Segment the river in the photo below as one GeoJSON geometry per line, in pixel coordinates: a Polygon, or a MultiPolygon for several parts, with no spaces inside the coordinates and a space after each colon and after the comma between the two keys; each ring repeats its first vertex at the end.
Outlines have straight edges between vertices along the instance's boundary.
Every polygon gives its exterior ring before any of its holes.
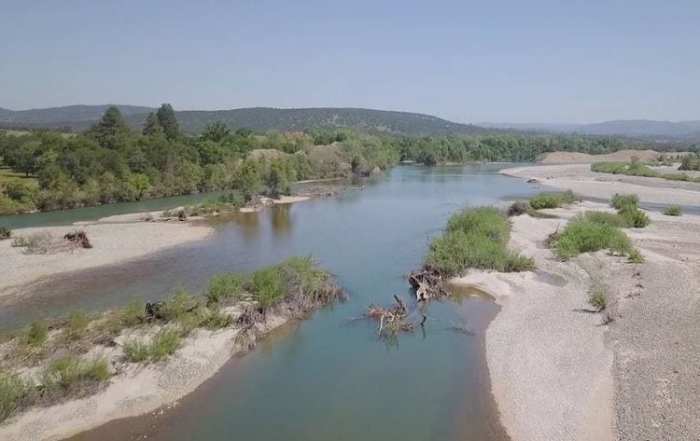
{"type": "Polygon", "coordinates": [[[233,358],[221,371],[180,404],[158,416],[149,415],[115,422],[78,436],[74,440],[126,440],[130,439],[183,440],[381,440],[504,440],[490,393],[484,354],[484,330],[499,308],[482,296],[462,296],[459,300],[431,303],[425,330],[402,336],[393,345],[377,340],[375,324],[354,320],[370,304],[389,304],[393,295],[410,296],[404,275],[419,266],[431,237],[443,227],[449,215],[462,207],[496,203],[506,198],[527,197],[539,189],[496,172],[508,164],[489,164],[458,167],[398,167],[362,189],[353,189],[336,198],[314,200],[231,217],[214,223],[215,233],[201,242],[180,246],[134,262],[61,276],[35,287],[30,299],[1,309],[0,322],[18,325],[38,317],[78,308],[93,310],[124,304],[134,297],[158,299],[177,289],[201,290],[212,275],[224,271],[245,271],[278,262],[291,255],[312,255],[322,266],[333,272],[350,296],[349,302],[317,312],[310,320],[286,326],[246,356],[233,358]]]}

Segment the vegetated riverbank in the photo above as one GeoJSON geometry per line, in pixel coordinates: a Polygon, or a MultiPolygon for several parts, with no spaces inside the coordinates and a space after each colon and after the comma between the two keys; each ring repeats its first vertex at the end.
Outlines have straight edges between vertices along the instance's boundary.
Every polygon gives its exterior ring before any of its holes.
{"type": "Polygon", "coordinates": [[[302,318],[315,309],[343,298],[344,294],[330,274],[320,269],[308,258],[295,257],[275,266],[259,270],[250,275],[226,274],[213,278],[203,296],[194,297],[182,292],[159,304],[133,305],[93,317],[77,312],[66,321],[51,324],[37,322],[0,345],[0,419],[11,418],[0,425],[0,438],[10,440],[56,440],[92,428],[111,420],[146,413],[177,400],[190,392],[212,375],[234,354],[250,349],[257,339],[290,320],[302,318]]]}
{"type": "MultiPolygon", "coordinates": [[[[697,319],[700,309],[700,217],[688,215],[677,217],[648,212],[651,225],[645,228],[623,229],[629,239],[620,237],[609,225],[623,225],[623,214],[617,216],[608,204],[577,202],[565,207],[540,210],[538,218],[525,214],[513,217],[509,248],[533,259],[537,268],[535,272],[506,273],[471,270],[451,282],[464,286],[472,286],[492,294],[502,309],[486,331],[486,350],[493,391],[505,427],[512,439],[523,440],[572,439],[581,440],[692,439],[700,430],[696,409],[700,406],[698,361],[700,329],[697,319]],[[609,212],[582,217],[585,211],[609,212]],[[576,227],[565,227],[575,218],[576,227]],[[601,247],[611,249],[590,252],[601,247]]],[[[675,190],[663,189],[670,198],[675,190]]]]}

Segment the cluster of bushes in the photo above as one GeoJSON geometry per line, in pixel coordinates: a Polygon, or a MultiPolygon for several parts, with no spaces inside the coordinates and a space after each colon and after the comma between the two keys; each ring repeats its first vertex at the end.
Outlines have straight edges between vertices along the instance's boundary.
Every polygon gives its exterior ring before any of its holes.
{"type": "Polygon", "coordinates": [[[622,223],[620,226],[631,228],[642,228],[647,226],[650,221],[648,216],[642,211],[638,207],[639,200],[637,196],[633,194],[625,195],[615,194],[611,201],[611,205],[618,211],[618,215],[622,223]]]}
{"type": "Polygon", "coordinates": [[[173,354],[181,346],[181,333],[176,329],[169,328],[159,331],[148,343],[140,340],[130,340],[125,343],[124,348],[126,359],[131,362],[156,362],[161,361],[173,354]]]}
{"type": "Polygon", "coordinates": [[[632,246],[631,239],[619,228],[628,227],[628,221],[622,216],[618,214],[592,211],[579,215],[572,219],[561,233],[556,233],[549,239],[549,245],[554,249],[557,256],[563,260],[567,260],[583,253],[606,249],[616,255],[626,255],[631,263],[642,263],[644,259],[640,252],[632,246]]]}
{"type": "MultiPolygon", "coordinates": [[[[599,162],[591,165],[591,170],[595,172],[603,173],[620,174],[633,176],[654,177],[675,181],[700,182],[700,178],[694,178],[684,173],[660,173],[637,161],[633,161],[629,163],[621,162],[599,162]]],[[[689,170],[682,168],[682,170],[689,170]]]]}
{"type": "Polygon", "coordinates": [[[583,253],[606,249],[615,254],[626,255],[631,252],[633,248],[630,240],[624,232],[604,218],[597,216],[579,215],[568,222],[564,230],[555,238],[551,242],[557,256],[563,260],[567,260],[583,253]]]}
{"type": "Polygon", "coordinates": [[[669,216],[681,216],[682,214],[682,209],[680,206],[676,205],[672,205],[664,209],[663,214],[669,216]]]}
{"type": "Polygon", "coordinates": [[[643,257],[632,245],[631,241],[620,228],[642,228],[649,224],[649,217],[638,208],[638,197],[632,194],[628,195],[615,194],[611,201],[611,205],[617,209],[617,213],[590,211],[577,216],[570,221],[564,230],[550,238],[549,245],[553,247],[560,258],[566,260],[586,252],[591,252],[606,249],[615,254],[625,255],[629,257],[630,262],[639,263],[643,262],[643,257]]]}
{"type": "Polygon", "coordinates": [[[112,375],[107,360],[81,357],[95,345],[108,344],[125,329],[143,326],[159,326],[158,330],[149,338],[127,340],[124,345],[124,358],[130,362],[156,362],[164,360],[176,352],[182,343],[182,339],[197,328],[218,329],[231,326],[234,318],[222,308],[243,301],[254,306],[262,318],[269,309],[286,302],[285,311],[307,312],[312,308],[335,301],[343,295],[330,273],[319,268],[310,257],[292,257],[277,265],[261,269],[250,274],[222,274],[211,279],[208,287],[200,297],[181,291],[159,304],[155,315],[148,316],[143,302],[135,301],[125,307],[94,316],[79,311],[71,313],[67,318],[50,322],[39,320],[10,337],[16,346],[11,359],[3,360],[4,367],[13,366],[22,369],[48,359],[34,379],[5,370],[0,370],[0,422],[22,409],[37,405],[49,405],[65,399],[89,395],[107,382],[112,375]]]}
{"type": "Polygon", "coordinates": [[[536,210],[558,208],[576,202],[578,199],[572,191],[567,191],[563,192],[543,192],[529,199],[529,204],[531,208],[536,210]]]}
{"type": "Polygon", "coordinates": [[[278,265],[256,271],[249,275],[243,275],[234,273],[221,275],[213,278],[205,294],[208,304],[220,304],[227,301],[251,300],[256,302],[264,310],[274,306],[284,300],[288,300],[300,305],[308,307],[327,303],[337,298],[341,294],[330,275],[316,266],[310,257],[292,257],[278,265]]]}
{"type": "Polygon", "coordinates": [[[504,272],[525,271],[534,269],[534,261],[509,250],[507,246],[510,235],[510,225],[506,216],[497,209],[489,207],[467,209],[454,215],[449,219],[446,231],[431,242],[425,264],[447,276],[458,275],[467,268],[490,269],[504,272]]]}
{"type": "Polygon", "coordinates": [[[52,361],[40,373],[41,381],[39,386],[17,374],[9,373],[0,371],[0,422],[22,410],[37,405],[49,405],[66,399],[83,397],[92,394],[112,376],[107,361],[101,358],[89,360],[82,359],[76,356],[68,355],[52,361]]]}

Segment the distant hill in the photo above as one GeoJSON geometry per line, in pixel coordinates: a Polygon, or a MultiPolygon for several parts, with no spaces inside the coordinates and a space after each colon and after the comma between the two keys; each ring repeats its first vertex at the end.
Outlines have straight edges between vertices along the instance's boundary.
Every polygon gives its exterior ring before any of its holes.
{"type": "MultiPolygon", "coordinates": [[[[0,122],[5,126],[9,126],[14,125],[24,127],[49,128],[59,128],[68,127],[76,129],[81,129],[90,125],[99,119],[105,111],[109,105],[72,105],[68,106],[40,109],[35,109],[16,111],[0,108],[0,122]]],[[[117,105],[122,113],[126,116],[137,114],[146,114],[154,109],[148,107],[125,105],[117,105]]]]}
{"type": "Polygon", "coordinates": [[[660,136],[679,137],[700,136],[700,121],[685,121],[679,122],[644,120],[615,120],[594,124],[590,124],[583,126],[583,133],[598,135],[619,134],[631,136],[660,136]]]}
{"type": "MultiPolygon", "coordinates": [[[[410,135],[484,134],[499,131],[466,124],[455,123],[433,116],[415,113],[353,108],[312,108],[290,109],[262,108],[241,108],[241,109],[207,111],[178,111],[176,114],[182,128],[189,133],[198,133],[208,124],[215,121],[221,121],[233,128],[247,128],[263,131],[270,130],[291,131],[318,128],[350,128],[360,130],[410,135]]],[[[70,128],[74,130],[84,130],[98,120],[108,105],[92,106],[79,105],[45,109],[39,109],[20,111],[0,110],[0,125],[7,127],[46,128],[70,128]]],[[[141,127],[148,113],[156,109],[145,107],[117,105],[133,127],[141,127]]]]}
{"type": "Polygon", "coordinates": [[[495,123],[479,123],[485,127],[508,129],[542,131],[562,133],[578,133],[588,135],[614,135],[632,137],[657,138],[659,137],[683,139],[694,138],[700,139],[700,121],[683,121],[679,122],[648,120],[616,120],[589,124],[547,124],[495,123]]]}

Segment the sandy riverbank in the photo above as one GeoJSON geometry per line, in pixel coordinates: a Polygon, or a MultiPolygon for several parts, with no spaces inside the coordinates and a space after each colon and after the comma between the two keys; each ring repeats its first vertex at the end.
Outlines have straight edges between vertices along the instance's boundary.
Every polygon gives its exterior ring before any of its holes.
{"type": "MultiPolygon", "coordinates": [[[[62,226],[18,229],[13,231],[13,237],[28,236],[39,233],[48,234],[57,240],[67,233],[79,229],[84,230],[93,246],[91,249],[75,249],[43,254],[28,254],[25,248],[12,247],[12,240],[0,241],[0,259],[3,269],[3,276],[0,280],[0,298],[15,295],[22,295],[23,287],[42,278],[76,270],[91,269],[101,266],[121,263],[175,246],[206,238],[214,230],[207,225],[185,222],[143,222],[145,212],[136,214],[116,216],[89,223],[81,223],[75,226],[62,226]]],[[[154,217],[160,214],[154,212],[154,217]]]]}
{"type": "MultiPolygon", "coordinates": [[[[648,212],[652,222],[647,228],[625,230],[646,259],[644,264],[629,264],[625,258],[610,256],[603,252],[582,255],[568,262],[559,262],[544,243],[548,235],[564,225],[574,215],[587,210],[611,210],[605,203],[581,202],[570,207],[544,211],[559,216],[555,219],[536,219],[526,215],[512,218],[513,228],[510,246],[535,259],[538,269],[535,273],[503,273],[471,272],[455,281],[460,284],[477,287],[493,295],[502,308],[486,332],[487,359],[494,394],[504,426],[513,440],[659,440],[666,439],[695,441],[700,430],[697,410],[700,406],[700,270],[700,216],[686,215],[674,217],[648,212]],[[603,315],[589,312],[588,291],[594,281],[604,284],[608,294],[608,312],[614,321],[603,325],[603,315]]],[[[606,181],[611,190],[590,196],[607,197],[617,192],[635,192],[646,202],[681,203],[700,205],[700,193],[678,195],[678,189],[641,181],[624,188],[606,181]]],[[[541,178],[559,172],[556,188],[565,188],[583,194],[581,185],[562,186],[560,181],[578,183],[582,177],[567,175],[573,165],[518,168],[516,176],[541,178]]]]}
{"type": "MultiPolygon", "coordinates": [[[[0,282],[0,299],[20,296],[27,286],[43,278],[77,270],[92,269],[102,266],[122,263],[176,246],[204,239],[214,231],[204,222],[196,222],[204,218],[191,216],[186,223],[174,219],[167,222],[154,222],[147,219],[161,219],[162,211],[123,214],[106,217],[95,221],[77,222],[70,226],[61,226],[17,229],[13,231],[13,237],[23,236],[27,237],[37,234],[47,234],[57,241],[67,233],[79,229],[86,232],[94,248],[64,250],[42,254],[27,253],[26,248],[12,247],[12,240],[0,241],[0,259],[6,272],[0,282]]],[[[277,199],[269,199],[269,205],[293,204],[309,200],[312,197],[305,195],[283,196],[277,199]]],[[[266,206],[253,208],[241,208],[241,212],[258,212],[266,206]]]]}
{"type": "MultiPolygon", "coordinates": [[[[553,259],[550,251],[543,246],[543,240],[563,222],[559,219],[536,219],[523,215],[513,219],[511,247],[535,259],[538,271],[534,273],[496,273],[472,272],[454,282],[477,287],[493,295],[502,308],[486,332],[487,361],[491,377],[493,391],[504,426],[512,439],[522,441],[574,440],[605,441],[614,439],[614,418],[612,373],[613,353],[604,343],[605,327],[599,326],[601,319],[597,314],[578,312],[587,308],[587,291],[592,279],[585,267],[574,262],[562,263],[553,259]]],[[[589,259],[592,266],[608,256],[594,255],[589,259]]]]}
{"type": "Polygon", "coordinates": [[[616,193],[636,193],[642,202],[657,204],[675,204],[689,206],[700,206],[700,183],[673,181],[657,178],[653,178],[597,173],[590,171],[590,164],[567,164],[565,165],[545,165],[511,168],[502,170],[501,174],[528,179],[535,179],[541,184],[555,189],[570,190],[584,197],[604,199],[609,199],[616,193]]]}
{"type": "MultiPolygon", "coordinates": [[[[194,390],[214,374],[235,354],[247,349],[248,340],[241,344],[236,344],[236,337],[241,333],[241,328],[226,328],[218,331],[197,330],[185,339],[181,348],[167,361],[148,365],[130,364],[123,361],[123,342],[139,333],[128,333],[117,338],[115,347],[100,346],[88,353],[86,357],[105,357],[117,372],[110,380],[107,387],[95,395],[47,407],[34,408],[0,424],[0,439],[10,441],[51,441],[60,440],[101,425],[111,420],[140,415],[154,411],[166,405],[175,405],[177,401],[194,390]]],[[[266,322],[256,324],[256,335],[262,336],[286,323],[288,318],[280,314],[268,314],[266,322]]],[[[229,311],[234,317],[240,314],[240,309],[233,307],[229,311]]]]}

